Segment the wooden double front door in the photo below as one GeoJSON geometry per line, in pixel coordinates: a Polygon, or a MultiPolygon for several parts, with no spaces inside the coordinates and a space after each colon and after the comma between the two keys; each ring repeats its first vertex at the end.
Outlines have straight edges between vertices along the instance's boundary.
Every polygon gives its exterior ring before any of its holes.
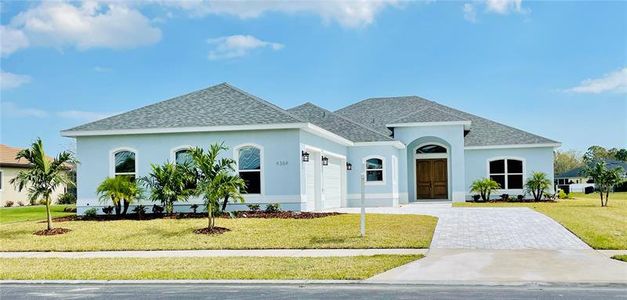
{"type": "Polygon", "coordinates": [[[416,196],[417,200],[422,199],[448,199],[448,189],[447,166],[447,159],[416,159],[416,196]]]}

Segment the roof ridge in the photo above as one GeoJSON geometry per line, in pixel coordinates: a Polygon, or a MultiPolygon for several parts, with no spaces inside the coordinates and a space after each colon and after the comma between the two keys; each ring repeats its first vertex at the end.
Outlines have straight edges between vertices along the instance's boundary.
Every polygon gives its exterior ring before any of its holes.
{"type": "Polygon", "coordinates": [[[390,140],[395,140],[392,138],[382,133],[372,129],[360,123],[343,116],[334,112],[314,104],[310,102],[306,102],[293,108],[300,107],[306,105],[310,105],[329,113],[346,121],[360,127],[360,128],[368,130],[368,131],[376,134],[386,138],[390,140]]]}
{"type": "Polygon", "coordinates": [[[218,85],[223,85],[228,87],[246,96],[250,97],[259,102],[269,107],[289,116],[299,121],[303,122],[307,122],[307,121],[303,119],[276,105],[257,96],[251,94],[232,85],[226,82],[222,83],[218,85]]]}

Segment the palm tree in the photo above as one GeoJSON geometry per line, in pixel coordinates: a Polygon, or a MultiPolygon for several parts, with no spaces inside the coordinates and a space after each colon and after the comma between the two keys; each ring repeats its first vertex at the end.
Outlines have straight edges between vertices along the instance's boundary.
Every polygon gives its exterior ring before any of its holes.
{"type": "Polygon", "coordinates": [[[548,178],[546,174],[542,172],[533,172],[531,177],[527,181],[525,184],[526,189],[531,193],[536,201],[540,201],[544,193],[548,190],[552,183],[548,178]]]}
{"type": "Polygon", "coordinates": [[[224,187],[223,189],[224,193],[222,207],[222,211],[225,211],[228,203],[229,199],[231,199],[235,202],[245,202],[241,192],[245,191],[246,185],[245,181],[241,178],[239,176],[235,175],[228,174],[223,180],[222,184],[224,187]]]}
{"type": "Polygon", "coordinates": [[[129,205],[137,199],[141,197],[143,191],[141,189],[129,176],[118,176],[105,178],[97,188],[97,193],[100,197],[101,202],[111,200],[114,204],[116,215],[126,215],[129,205]]]}
{"type": "Polygon", "coordinates": [[[496,190],[500,188],[500,184],[490,178],[484,178],[482,179],[478,179],[473,182],[470,187],[472,192],[479,193],[483,201],[489,201],[491,193],[496,190]]]}
{"type": "Polygon", "coordinates": [[[606,207],[609,199],[609,193],[617,183],[619,183],[622,179],[622,175],[625,171],[622,167],[608,168],[604,161],[599,161],[589,165],[584,169],[584,173],[588,176],[592,178],[598,191],[600,195],[601,202],[601,206],[606,207]],[[604,192],[605,194],[605,202],[604,199],[604,192]]]}
{"type": "Polygon", "coordinates": [[[229,149],[222,144],[215,144],[211,145],[206,153],[202,148],[194,148],[189,151],[198,176],[196,191],[196,195],[201,195],[204,199],[208,215],[208,228],[211,232],[215,226],[214,209],[219,208],[219,200],[228,196],[235,199],[242,199],[238,189],[233,188],[241,183],[234,179],[228,179],[235,170],[235,160],[228,158],[218,158],[221,151],[229,149]]]}
{"type": "Polygon", "coordinates": [[[25,159],[31,164],[31,168],[17,173],[16,177],[10,180],[10,183],[16,186],[19,192],[28,185],[28,194],[29,200],[34,201],[41,198],[45,201],[47,218],[47,231],[53,228],[50,210],[51,196],[55,189],[64,184],[69,186],[74,184],[67,174],[68,164],[73,164],[78,162],[75,158],[72,153],[65,151],[61,152],[57,157],[51,160],[46,156],[41,138],[37,138],[32,144],[30,148],[21,150],[16,156],[16,160],[25,159]]]}
{"type": "Polygon", "coordinates": [[[173,214],[173,204],[177,201],[185,201],[192,195],[193,190],[189,188],[190,184],[196,178],[190,178],[193,176],[185,164],[180,164],[166,163],[162,165],[151,164],[152,172],[147,176],[140,179],[151,191],[150,199],[153,201],[160,201],[164,207],[167,214],[173,214]]]}

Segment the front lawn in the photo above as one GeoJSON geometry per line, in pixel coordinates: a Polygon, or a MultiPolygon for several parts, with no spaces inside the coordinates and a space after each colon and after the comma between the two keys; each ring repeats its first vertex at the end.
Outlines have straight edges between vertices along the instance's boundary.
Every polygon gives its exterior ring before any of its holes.
{"type": "Polygon", "coordinates": [[[79,221],[55,222],[54,226],[72,229],[69,233],[52,236],[37,236],[32,233],[45,228],[45,224],[37,222],[24,222],[8,224],[0,224],[0,251],[87,251],[110,250],[171,250],[194,249],[299,249],[330,248],[428,248],[438,219],[430,216],[412,215],[396,215],[368,214],[366,226],[367,232],[365,239],[359,236],[359,214],[345,214],[313,219],[292,219],[218,218],[215,225],[232,230],[220,235],[200,235],[192,232],[196,229],[206,227],[206,219],[155,219],[151,220],[79,221]]]}
{"type": "MultiPolygon", "coordinates": [[[[0,208],[0,224],[3,224],[17,222],[27,221],[46,220],[46,214],[45,205],[37,205],[35,206],[11,207],[0,208]]],[[[67,207],[72,207],[69,205],[51,205],[51,213],[53,217],[59,217],[73,215],[76,213],[62,211],[67,207]]]]}
{"type": "Polygon", "coordinates": [[[0,280],[121,280],[164,279],[270,279],[351,280],[365,279],[385,271],[421,258],[421,255],[378,255],[374,256],[336,257],[220,257],[170,258],[97,258],[93,259],[33,258],[0,259],[0,280]]]}
{"type": "Polygon", "coordinates": [[[627,262],[627,255],[616,255],[611,258],[622,261],[627,262]]]}
{"type": "Polygon", "coordinates": [[[506,203],[502,202],[490,203],[455,203],[454,206],[459,207],[528,207],[536,210],[552,218],[571,231],[585,242],[595,249],[615,249],[620,250],[627,249],[627,192],[610,193],[608,207],[601,207],[598,194],[571,193],[574,199],[566,199],[555,202],[523,203],[506,203]]]}

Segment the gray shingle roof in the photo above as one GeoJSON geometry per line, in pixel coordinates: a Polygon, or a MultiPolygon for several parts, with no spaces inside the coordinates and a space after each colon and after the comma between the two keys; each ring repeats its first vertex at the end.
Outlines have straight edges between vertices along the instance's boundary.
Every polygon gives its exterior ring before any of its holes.
{"type": "Polygon", "coordinates": [[[425,123],[440,122],[463,121],[471,121],[467,118],[463,117],[444,111],[433,106],[425,106],[427,107],[416,112],[413,112],[396,120],[392,122],[392,124],[405,123],[425,123]]]}
{"type": "Polygon", "coordinates": [[[336,111],[336,113],[370,127],[382,133],[387,134],[392,132],[384,125],[393,123],[401,116],[405,116],[412,113],[416,113],[424,109],[431,107],[461,118],[469,119],[472,123],[470,131],[465,137],[465,146],[483,146],[506,145],[534,144],[557,143],[558,142],[474,115],[467,113],[415,96],[400,97],[374,98],[364,100],[336,111]]]}
{"type": "Polygon", "coordinates": [[[358,123],[308,102],[296,107],[288,109],[288,111],[313,124],[343,137],[354,142],[392,141],[393,139],[385,135],[358,123]]]}
{"type": "Polygon", "coordinates": [[[239,125],[294,123],[304,123],[304,121],[275,105],[240,90],[226,83],[222,83],[211,87],[150,105],[107,118],[75,127],[64,132],[81,131],[129,129],[162,128],[193,127],[239,125]]]}

